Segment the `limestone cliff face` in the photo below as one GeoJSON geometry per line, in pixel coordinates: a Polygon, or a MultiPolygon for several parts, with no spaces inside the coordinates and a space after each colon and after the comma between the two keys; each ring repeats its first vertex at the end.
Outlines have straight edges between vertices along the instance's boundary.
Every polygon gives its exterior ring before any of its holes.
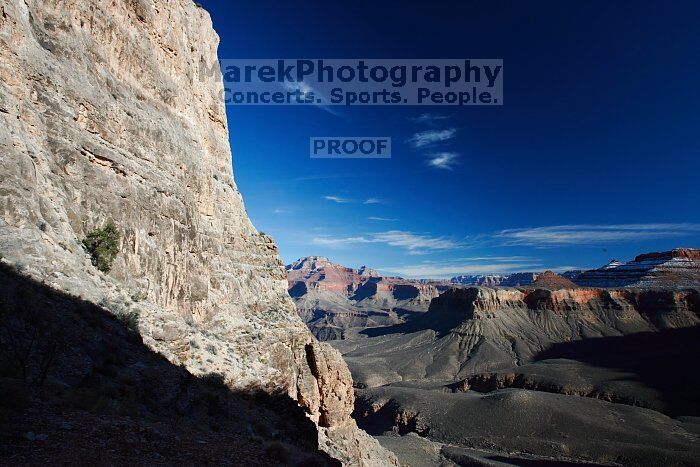
{"type": "Polygon", "coordinates": [[[356,429],[349,416],[353,403],[350,375],[335,351],[316,342],[297,316],[288,294],[285,272],[272,239],[257,232],[250,222],[233,178],[221,79],[216,55],[218,42],[207,13],[190,0],[117,0],[8,0],[0,4],[0,250],[4,259],[48,284],[113,309],[128,307],[140,313],[140,330],[145,342],[175,363],[184,365],[194,373],[221,372],[232,387],[284,392],[298,400],[321,426],[319,437],[323,448],[348,463],[382,464],[395,460],[356,429]],[[106,276],[92,266],[80,243],[88,232],[112,220],[122,233],[120,251],[111,273],[106,276]],[[365,457],[357,449],[362,441],[365,457]]]}
{"type": "Polygon", "coordinates": [[[550,290],[546,289],[469,287],[452,289],[433,299],[428,312],[402,325],[362,331],[368,338],[332,342],[342,352],[353,373],[355,384],[373,387],[401,381],[416,380],[456,381],[476,373],[490,372],[529,363],[539,354],[557,344],[599,337],[621,336],[647,332],[694,327],[700,324],[700,292],[696,289],[677,290],[609,289],[580,288],[550,290]]]}
{"type": "MultiPolygon", "coordinates": [[[[607,334],[601,330],[608,328],[613,334],[695,326],[700,324],[700,292],[696,289],[675,290],[669,289],[610,289],[580,288],[551,290],[539,288],[533,289],[489,288],[473,287],[465,289],[452,289],[432,301],[429,314],[424,317],[436,321],[448,319],[461,324],[464,320],[507,320],[512,313],[519,312],[528,314],[533,322],[542,322],[548,315],[557,320],[571,321],[572,325],[595,328],[603,335],[607,334]]],[[[559,327],[545,330],[555,332],[562,331],[559,327]]]]}

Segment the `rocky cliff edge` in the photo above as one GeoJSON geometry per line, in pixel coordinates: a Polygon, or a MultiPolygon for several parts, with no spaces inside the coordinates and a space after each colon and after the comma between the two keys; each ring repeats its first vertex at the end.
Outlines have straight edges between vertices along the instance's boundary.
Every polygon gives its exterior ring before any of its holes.
{"type": "Polygon", "coordinates": [[[319,427],[319,446],[348,465],[393,465],[396,459],[357,427],[349,416],[353,405],[352,380],[337,351],[315,341],[298,317],[286,290],[286,277],[273,240],[252,227],[233,177],[221,78],[217,63],[218,40],[207,13],[190,0],[121,0],[108,3],[95,0],[10,0],[0,5],[0,251],[3,261],[51,287],[79,296],[114,312],[127,308],[139,314],[139,330],[146,345],[195,374],[222,373],[230,388],[285,393],[299,402],[319,427]],[[96,270],[80,242],[91,231],[112,221],[120,230],[119,254],[109,275],[96,270]]]}

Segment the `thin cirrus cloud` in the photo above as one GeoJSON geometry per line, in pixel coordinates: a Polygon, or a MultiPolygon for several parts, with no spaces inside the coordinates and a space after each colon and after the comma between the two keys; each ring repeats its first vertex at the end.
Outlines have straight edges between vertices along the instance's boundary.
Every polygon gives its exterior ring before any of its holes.
{"type": "Polygon", "coordinates": [[[390,231],[374,233],[360,236],[344,237],[332,237],[328,236],[320,237],[316,237],[312,239],[312,244],[331,247],[340,248],[361,244],[385,244],[391,246],[405,249],[410,254],[423,254],[430,251],[440,251],[456,249],[462,247],[460,243],[445,237],[437,237],[419,234],[407,231],[392,230],[390,231]]]}
{"type": "Polygon", "coordinates": [[[442,153],[431,154],[427,161],[427,165],[431,167],[440,169],[449,170],[453,170],[454,166],[457,165],[459,156],[457,153],[451,152],[440,152],[442,153]]]}
{"type": "Polygon", "coordinates": [[[399,219],[393,218],[388,218],[376,216],[369,216],[367,219],[371,221],[382,222],[394,222],[398,220],[399,219]]]}
{"type": "Polygon", "coordinates": [[[301,97],[305,99],[313,95],[314,101],[313,105],[335,116],[339,116],[339,114],[327,105],[318,103],[316,99],[320,98],[324,98],[321,93],[303,81],[295,82],[286,81],[281,85],[288,91],[294,92],[298,91],[301,93],[301,97]]]}
{"type": "Polygon", "coordinates": [[[323,197],[323,199],[334,202],[339,204],[350,203],[354,201],[351,199],[341,197],[334,195],[327,195],[323,197]]]}
{"type": "Polygon", "coordinates": [[[437,130],[429,130],[416,133],[406,141],[415,149],[422,149],[434,144],[444,142],[453,139],[456,134],[456,129],[450,128],[451,129],[437,130]]]}
{"type": "Polygon", "coordinates": [[[443,120],[449,119],[450,117],[445,115],[441,115],[429,113],[424,113],[418,116],[409,119],[414,122],[419,124],[434,125],[443,120]]]}
{"type": "Polygon", "coordinates": [[[367,205],[372,204],[379,204],[383,202],[384,201],[378,198],[368,198],[362,203],[367,205]]]}
{"type": "MultiPolygon", "coordinates": [[[[352,203],[357,203],[358,201],[354,199],[341,197],[336,195],[327,195],[322,197],[323,199],[334,202],[339,204],[352,203]]],[[[361,202],[365,205],[380,204],[385,203],[381,198],[369,198],[361,202]]]]}
{"type": "Polygon", "coordinates": [[[501,241],[504,246],[521,246],[552,247],[570,245],[588,245],[622,242],[684,237],[700,231],[700,224],[694,223],[654,223],[652,224],[616,224],[606,225],[584,224],[550,226],[530,228],[507,229],[498,232],[493,236],[501,241]]]}
{"type": "Polygon", "coordinates": [[[541,263],[510,263],[506,264],[495,262],[497,263],[463,264],[451,264],[435,263],[408,265],[379,268],[380,270],[385,271],[405,277],[412,278],[449,278],[460,275],[494,274],[530,271],[543,268],[541,263]]]}
{"type": "Polygon", "coordinates": [[[508,274],[518,272],[534,272],[546,269],[558,272],[562,272],[578,268],[571,266],[545,267],[540,259],[522,256],[484,256],[482,257],[469,257],[443,261],[425,261],[418,264],[413,264],[381,267],[377,269],[390,273],[412,278],[449,278],[460,275],[508,274]]]}

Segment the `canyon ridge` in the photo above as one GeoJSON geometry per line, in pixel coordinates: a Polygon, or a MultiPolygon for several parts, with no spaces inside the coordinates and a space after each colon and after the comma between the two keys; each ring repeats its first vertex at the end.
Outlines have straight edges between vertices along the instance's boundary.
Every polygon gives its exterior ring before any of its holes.
{"type": "Polygon", "coordinates": [[[361,273],[369,268],[351,269],[317,257],[302,259],[287,267],[290,293],[311,330],[340,350],[351,370],[358,399],[354,414],[359,424],[410,465],[489,465],[496,461],[510,465],[546,464],[551,462],[636,465],[667,464],[691,465],[698,452],[697,421],[700,411],[696,398],[686,389],[698,384],[697,343],[700,320],[700,250],[686,248],[639,255],[630,262],[614,261],[598,269],[557,274],[550,271],[492,276],[459,276],[449,280],[415,280],[361,273]],[[502,285],[518,281],[518,287],[502,285]]]}

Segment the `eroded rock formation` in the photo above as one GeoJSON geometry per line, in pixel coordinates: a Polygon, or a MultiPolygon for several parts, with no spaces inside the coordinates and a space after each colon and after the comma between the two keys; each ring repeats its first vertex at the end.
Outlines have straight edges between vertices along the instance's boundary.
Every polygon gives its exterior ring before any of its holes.
{"type": "Polygon", "coordinates": [[[540,273],[534,272],[521,272],[502,275],[493,274],[491,275],[464,275],[456,276],[450,279],[450,283],[457,284],[475,286],[495,287],[497,286],[508,287],[527,286],[537,279],[540,273]]]}
{"type": "Polygon", "coordinates": [[[319,441],[324,449],[347,464],[393,464],[394,458],[358,429],[348,415],[353,403],[349,374],[334,350],[316,342],[298,317],[288,295],[285,272],[272,239],[256,231],[247,216],[233,177],[221,78],[217,63],[218,40],[207,13],[190,0],[121,0],[113,2],[74,0],[9,0],[0,6],[0,241],[3,260],[52,287],[116,311],[127,308],[138,313],[140,334],[149,347],[195,374],[222,373],[229,387],[284,393],[299,401],[319,427],[319,441]],[[111,273],[105,275],[92,266],[80,243],[88,232],[112,220],[121,232],[120,251],[111,273]]]}
{"type": "Polygon", "coordinates": [[[463,465],[489,465],[493,460],[511,465],[544,465],[552,461],[634,465],[687,464],[699,451],[695,419],[700,411],[694,389],[698,384],[698,339],[700,328],[700,295],[697,289],[623,289],[561,288],[565,280],[552,276],[544,281],[554,289],[526,287],[521,289],[476,287],[451,289],[433,300],[428,312],[409,322],[393,326],[367,329],[346,340],[332,341],[332,345],[341,350],[353,374],[357,389],[356,420],[399,456],[402,463],[430,465],[453,462],[463,465]]]}
{"type": "Polygon", "coordinates": [[[622,262],[613,260],[608,264],[600,268],[583,272],[574,278],[574,282],[580,285],[590,287],[642,287],[673,288],[696,287],[700,286],[700,250],[688,248],[678,248],[670,251],[649,253],[639,255],[631,262],[622,262]]]}
{"type": "Polygon", "coordinates": [[[313,256],[300,259],[286,267],[290,295],[295,301],[299,314],[318,339],[325,340],[341,339],[349,329],[401,323],[413,316],[419,315],[428,309],[431,299],[438,296],[441,286],[403,278],[382,276],[377,272],[365,266],[358,269],[350,268],[333,263],[326,257],[313,256]]]}
{"type": "Polygon", "coordinates": [[[472,287],[449,290],[433,300],[427,313],[405,324],[364,330],[356,339],[332,342],[334,346],[342,351],[357,383],[366,386],[377,386],[398,381],[417,380],[454,381],[472,374],[508,368],[530,362],[537,354],[558,343],[597,337],[616,336],[658,330],[690,327],[700,324],[700,296],[697,289],[679,290],[602,289],[525,289],[472,287]]]}

